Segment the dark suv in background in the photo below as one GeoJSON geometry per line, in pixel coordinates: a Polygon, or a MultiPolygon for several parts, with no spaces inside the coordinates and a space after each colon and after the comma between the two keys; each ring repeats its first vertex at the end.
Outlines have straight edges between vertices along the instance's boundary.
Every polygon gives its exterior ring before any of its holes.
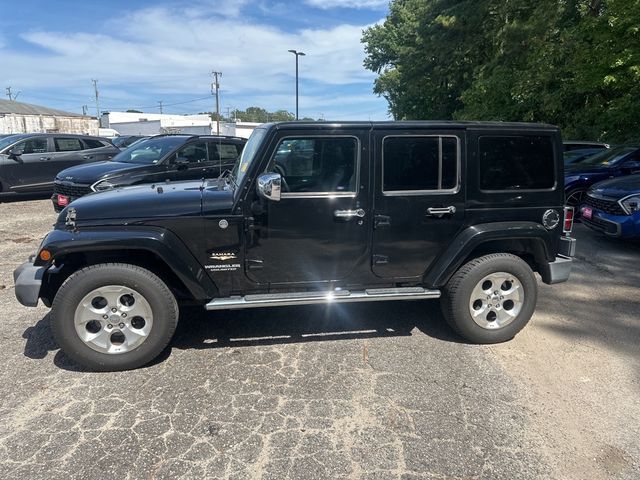
{"type": "Polygon", "coordinates": [[[83,163],[108,160],[120,152],[109,140],[99,137],[65,134],[17,134],[0,138],[0,193],[37,193],[51,192],[54,178],[59,171],[83,163]]]}
{"type": "Polygon", "coordinates": [[[109,190],[116,187],[159,182],[170,180],[186,180],[217,177],[220,173],[233,168],[247,140],[237,137],[217,136],[177,135],[173,134],[156,136],[139,142],[115,156],[112,161],[102,162],[70,168],[60,172],[55,180],[54,191],[52,198],[54,209],[60,211],[76,198],[93,192],[109,190]]]}

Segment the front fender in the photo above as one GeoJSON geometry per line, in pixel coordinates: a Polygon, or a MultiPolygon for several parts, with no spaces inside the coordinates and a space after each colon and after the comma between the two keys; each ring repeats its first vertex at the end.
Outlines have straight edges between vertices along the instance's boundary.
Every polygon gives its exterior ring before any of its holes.
{"type": "Polygon", "coordinates": [[[474,225],[466,228],[456,236],[445,251],[427,271],[424,280],[425,284],[434,287],[443,287],[451,277],[471,254],[475,250],[485,244],[498,241],[526,241],[535,244],[534,256],[537,262],[554,261],[557,239],[540,224],[533,222],[497,222],[491,223],[474,225]]]}
{"type": "Polygon", "coordinates": [[[206,273],[204,269],[184,243],[172,232],[163,228],[151,227],[120,226],[116,228],[105,227],[85,229],[81,231],[61,230],[53,230],[45,237],[40,248],[51,252],[51,260],[44,262],[38,258],[35,265],[49,268],[55,260],[59,260],[70,254],[80,253],[105,252],[119,250],[144,250],[155,254],[162,259],[183,283],[195,299],[210,299],[216,295],[217,289],[206,273]]]}

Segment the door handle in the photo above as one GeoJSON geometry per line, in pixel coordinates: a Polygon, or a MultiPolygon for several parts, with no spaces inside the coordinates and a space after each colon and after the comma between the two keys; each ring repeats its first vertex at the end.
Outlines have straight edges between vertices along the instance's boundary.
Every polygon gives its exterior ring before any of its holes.
{"type": "Polygon", "coordinates": [[[356,217],[360,218],[364,217],[366,213],[364,209],[358,209],[354,210],[334,210],[334,218],[347,219],[351,219],[356,217]]]}
{"type": "Polygon", "coordinates": [[[441,217],[445,215],[452,214],[456,213],[456,207],[454,206],[450,206],[446,207],[429,207],[427,210],[427,216],[441,217]]]}
{"type": "Polygon", "coordinates": [[[47,161],[51,159],[51,157],[40,157],[40,159],[38,160],[43,161],[47,161]]]}

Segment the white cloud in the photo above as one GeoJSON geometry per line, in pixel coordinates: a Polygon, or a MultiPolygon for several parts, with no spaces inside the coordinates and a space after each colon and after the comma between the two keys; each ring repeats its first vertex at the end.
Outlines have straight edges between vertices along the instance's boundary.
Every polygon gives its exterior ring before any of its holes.
{"type": "Polygon", "coordinates": [[[386,8],[389,4],[389,0],[305,0],[306,4],[322,9],[343,8],[367,9],[378,10],[386,8]]]}
{"type": "Polygon", "coordinates": [[[370,92],[374,75],[363,68],[364,51],[360,39],[364,25],[343,24],[330,28],[308,29],[290,32],[249,20],[240,13],[246,1],[216,0],[192,5],[188,9],[159,7],[138,10],[107,24],[100,34],[81,32],[63,33],[41,30],[23,34],[22,39],[39,48],[38,52],[22,52],[0,48],[0,64],[9,67],[12,82],[25,92],[54,87],[58,90],[86,94],[86,100],[92,95],[90,78],[99,78],[104,108],[141,105],[136,93],[127,90],[128,85],[145,89],[145,98],[152,96],[184,94],[200,97],[209,93],[210,71],[214,69],[223,72],[221,87],[224,105],[230,104],[242,108],[256,103],[267,108],[286,108],[292,111],[291,100],[294,70],[294,57],[286,51],[293,48],[306,52],[307,56],[300,58],[301,85],[306,85],[308,97],[301,98],[301,114],[305,114],[304,108],[318,108],[337,98],[337,103],[354,105],[351,99],[337,96],[338,86],[355,90],[367,107],[384,115],[386,104],[370,92]]]}

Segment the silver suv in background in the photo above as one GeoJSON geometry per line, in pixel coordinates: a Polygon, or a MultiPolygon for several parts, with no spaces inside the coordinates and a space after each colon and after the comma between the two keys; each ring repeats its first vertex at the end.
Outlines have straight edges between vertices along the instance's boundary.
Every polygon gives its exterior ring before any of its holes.
{"type": "Polygon", "coordinates": [[[54,178],[59,171],[80,164],[108,160],[121,151],[105,138],[81,135],[63,134],[38,134],[16,134],[0,138],[0,194],[7,193],[44,193],[52,191],[54,178]]]}

